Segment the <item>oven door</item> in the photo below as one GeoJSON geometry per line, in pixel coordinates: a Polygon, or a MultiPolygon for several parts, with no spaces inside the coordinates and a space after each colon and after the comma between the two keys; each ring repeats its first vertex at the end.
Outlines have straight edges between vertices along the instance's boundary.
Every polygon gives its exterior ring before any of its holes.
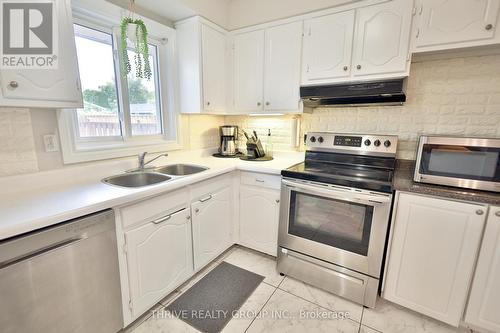
{"type": "Polygon", "coordinates": [[[326,185],[309,182],[300,182],[287,179],[282,180],[282,202],[280,216],[279,246],[317,258],[379,279],[384,250],[392,198],[390,194],[371,192],[330,185],[326,185]]]}
{"type": "Polygon", "coordinates": [[[421,136],[419,143],[414,180],[420,182],[482,190],[500,192],[500,139],[464,138],[421,136]]]}

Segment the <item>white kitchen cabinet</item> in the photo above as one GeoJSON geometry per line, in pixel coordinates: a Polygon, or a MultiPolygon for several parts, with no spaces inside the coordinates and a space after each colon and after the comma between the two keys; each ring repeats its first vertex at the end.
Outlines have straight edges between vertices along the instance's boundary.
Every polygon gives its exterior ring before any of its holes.
{"type": "Polygon", "coordinates": [[[412,21],[413,0],[394,0],[385,3],[361,8],[357,10],[352,64],[352,77],[357,80],[361,78],[366,79],[373,77],[381,78],[385,77],[406,76],[409,74],[410,56],[410,36],[412,21]]]}
{"type": "Polygon", "coordinates": [[[271,27],[264,30],[260,30],[238,33],[234,34],[234,106],[237,113],[263,113],[276,111],[283,112],[301,112],[300,93],[301,60],[302,40],[302,22],[294,22],[271,27]]]}
{"type": "Polygon", "coordinates": [[[487,207],[477,204],[460,202],[399,192],[392,226],[390,247],[388,255],[386,279],[383,297],[395,303],[454,326],[458,326],[464,311],[485,221],[487,207]]]}
{"type": "Polygon", "coordinates": [[[264,108],[263,102],[264,96],[263,86],[264,82],[264,38],[265,34],[263,30],[259,30],[234,35],[234,77],[233,81],[234,87],[234,105],[236,112],[243,113],[261,112],[264,108]]]}
{"type": "Polygon", "coordinates": [[[191,224],[189,207],[178,211],[174,212],[125,233],[125,239],[130,295],[130,308],[133,318],[139,316],[190,277],[194,273],[193,264],[191,224]]]}
{"type": "Polygon", "coordinates": [[[465,318],[465,322],[475,329],[481,331],[500,332],[500,319],[499,315],[500,307],[500,207],[490,207],[489,217],[487,221],[481,248],[467,308],[465,318]]]}
{"type": "Polygon", "coordinates": [[[268,254],[273,256],[277,256],[277,249],[278,227],[279,223],[280,191],[276,190],[253,186],[242,185],[240,189],[240,243],[245,246],[268,254]]]}
{"type": "Polygon", "coordinates": [[[213,192],[208,192],[205,196],[200,198],[191,204],[193,229],[194,265],[197,271],[214,259],[232,245],[232,222],[233,202],[232,198],[233,194],[230,186],[225,186],[213,192]]]}
{"type": "Polygon", "coordinates": [[[299,110],[300,106],[300,89],[301,67],[302,37],[303,22],[293,22],[293,23],[281,25],[269,28],[265,32],[265,59],[264,82],[264,106],[266,111],[282,111],[299,110]]]}
{"type": "Polygon", "coordinates": [[[351,73],[351,60],[353,40],[355,12],[354,10],[348,11],[310,19],[304,22],[304,35],[302,84],[306,85],[328,83],[341,79],[349,78],[351,73]]]}
{"type": "Polygon", "coordinates": [[[70,0],[53,1],[57,19],[57,37],[54,43],[58,43],[57,52],[58,65],[56,69],[0,69],[0,105],[5,106],[22,107],[75,108],[84,106],[78,69],[71,6],[70,0]]]}
{"type": "Polygon", "coordinates": [[[203,113],[222,114],[226,113],[227,97],[227,71],[228,67],[227,32],[221,28],[199,17],[195,17],[176,24],[178,61],[179,65],[179,84],[180,106],[181,113],[192,113],[196,114],[203,113]]]}
{"type": "Polygon", "coordinates": [[[498,27],[500,20],[499,12],[500,8],[500,0],[419,0],[417,4],[417,13],[418,29],[415,37],[414,52],[421,52],[442,50],[500,43],[500,33],[498,27]]]}

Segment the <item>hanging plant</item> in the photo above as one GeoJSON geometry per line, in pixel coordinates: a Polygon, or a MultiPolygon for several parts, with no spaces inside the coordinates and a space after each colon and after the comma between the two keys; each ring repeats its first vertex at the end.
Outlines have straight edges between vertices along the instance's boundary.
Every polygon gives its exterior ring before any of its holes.
{"type": "Polygon", "coordinates": [[[123,65],[127,75],[131,72],[131,65],[127,50],[128,50],[128,40],[134,43],[134,49],[135,53],[134,58],[136,74],[134,75],[138,78],[143,78],[150,80],[152,74],[149,59],[148,34],[147,29],[144,23],[141,19],[134,19],[130,17],[127,17],[122,20],[120,28],[121,28],[121,46],[123,65]]]}

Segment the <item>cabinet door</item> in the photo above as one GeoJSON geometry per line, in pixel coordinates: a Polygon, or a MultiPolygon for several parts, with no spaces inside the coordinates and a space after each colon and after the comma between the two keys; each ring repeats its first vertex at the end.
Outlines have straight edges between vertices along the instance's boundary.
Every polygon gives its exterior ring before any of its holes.
{"type": "Polygon", "coordinates": [[[195,270],[198,270],[214,259],[231,245],[231,240],[232,192],[230,187],[226,187],[213,194],[209,194],[191,205],[193,220],[193,233],[195,270]]]}
{"type": "Polygon", "coordinates": [[[58,30],[57,39],[53,42],[58,43],[58,69],[21,69],[17,70],[7,69],[2,69],[0,72],[1,95],[0,104],[5,105],[35,107],[83,107],[83,100],[80,85],[74,36],[72,15],[70,2],[69,0],[53,1],[58,20],[57,23],[58,30]],[[17,87],[13,86],[17,83],[17,87]]]}
{"type": "Polygon", "coordinates": [[[279,217],[279,207],[280,191],[261,188],[250,186],[242,186],[240,190],[240,243],[248,247],[277,257],[277,244],[279,217]]]}
{"type": "Polygon", "coordinates": [[[226,36],[222,33],[212,28],[202,24],[202,50],[203,72],[203,102],[205,111],[221,113],[225,111],[226,105],[226,36]]]}
{"type": "Polygon", "coordinates": [[[235,108],[237,111],[256,112],[263,110],[264,50],[264,31],[260,30],[247,33],[239,34],[234,36],[234,98],[235,108]]]}
{"type": "Polygon", "coordinates": [[[363,8],[357,10],[356,28],[355,32],[352,67],[352,75],[356,78],[375,76],[394,76],[398,74],[404,75],[408,75],[410,56],[409,58],[410,35],[412,18],[413,0],[396,0],[363,8]]]}
{"type": "Polygon", "coordinates": [[[130,287],[132,316],[136,318],[190,277],[193,273],[191,226],[189,210],[184,208],[183,210],[138,228],[125,233],[127,260],[130,287]]]}
{"type": "Polygon", "coordinates": [[[300,93],[301,56],[302,44],[302,22],[296,22],[278,26],[267,29],[265,33],[265,109],[269,111],[291,111],[299,109],[300,93]]]}
{"type": "Polygon", "coordinates": [[[474,279],[469,300],[465,319],[466,323],[473,325],[473,328],[482,329],[494,332],[500,332],[500,319],[499,315],[500,307],[500,207],[491,207],[489,216],[487,222],[474,279]]]}
{"type": "Polygon", "coordinates": [[[467,43],[472,43],[476,42],[487,43],[495,38],[500,38],[496,32],[496,24],[498,19],[500,4],[500,0],[421,0],[420,24],[416,42],[416,49],[424,48],[439,49],[443,49],[468,46],[467,43]]]}
{"type": "Polygon", "coordinates": [[[354,29],[354,21],[355,13],[354,10],[335,14],[311,19],[304,22],[304,39],[302,73],[302,85],[309,85],[327,83],[340,79],[349,77],[351,72],[351,60],[354,29]]]}
{"type": "Polygon", "coordinates": [[[454,326],[458,326],[463,313],[473,272],[484,224],[486,208],[478,205],[401,193],[398,200],[393,222],[392,241],[390,248],[384,297],[391,301],[454,326]]]}

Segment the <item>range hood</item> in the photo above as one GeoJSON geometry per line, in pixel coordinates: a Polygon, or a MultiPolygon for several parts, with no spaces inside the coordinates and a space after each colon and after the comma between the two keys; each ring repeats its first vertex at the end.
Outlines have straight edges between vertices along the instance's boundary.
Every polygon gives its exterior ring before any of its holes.
{"type": "Polygon", "coordinates": [[[401,79],[356,83],[327,85],[300,87],[300,91],[301,99],[306,107],[338,106],[383,104],[386,105],[400,105],[406,101],[406,78],[401,79]]]}

